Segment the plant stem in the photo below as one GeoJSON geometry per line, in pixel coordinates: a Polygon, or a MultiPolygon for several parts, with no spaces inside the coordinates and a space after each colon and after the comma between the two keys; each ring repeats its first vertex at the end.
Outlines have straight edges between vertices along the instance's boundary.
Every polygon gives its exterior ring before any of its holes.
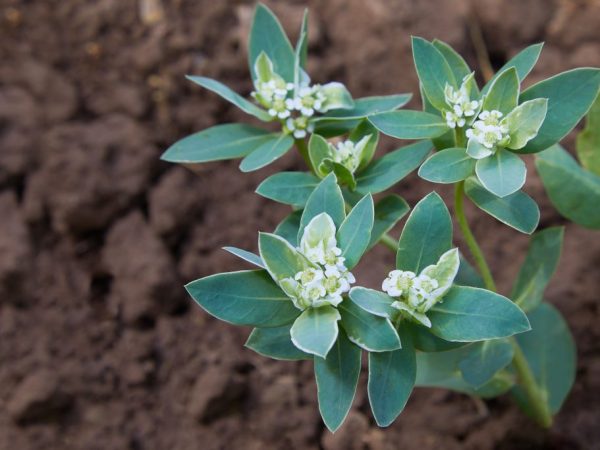
{"type": "Polygon", "coordinates": [[[482,251],[477,242],[470,228],[464,212],[464,180],[455,185],[455,214],[460,228],[470,252],[484,281],[485,287],[489,290],[496,292],[497,289],[490,270],[482,251]]]}
{"type": "Polygon", "coordinates": [[[457,147],[465,148],[467,145],[465,133],[463,129],[458,127],[454,129],[455,141],[456,148],[457,147]]]}
{"type": "Polygon", "coordinates": [[[381,237],[379,242],[394,252],[397,252],[399,243],[397,243],[399,242],[387,233],[384,233],[381,237]]]}
{"type": "Polygon", "coordinates": [[[310,158],[307,144],[305,139],[295,139],[295,145],[307,165],[311,171],[311,172],[315,173],[315,170],[312,165],[310,158]]]}

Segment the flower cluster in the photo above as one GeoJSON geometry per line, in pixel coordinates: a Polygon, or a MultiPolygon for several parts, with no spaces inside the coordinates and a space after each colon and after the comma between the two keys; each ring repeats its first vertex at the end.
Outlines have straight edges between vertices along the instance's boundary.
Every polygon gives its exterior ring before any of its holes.
{"type": "Polygon", "coordinates": [[[490,150],[494,149],[497,146],[506,146],[510,140],[508,127],[501,119],[503,115],[500,111],[495,110],[489,111],[484,109],[479,115],[477,119],[473,124],[473,127],[467,130],[466,133],[467,138],[474,139],[480,144],[490,150]]]}
{"type": "Polygon", "coordinates": [[[333,161],[342,165],[348,169],[353,174],[358,168],[363,158],[363,155],[371,135],[366,135],[359,142],[354,142],[351,140],[346,140],[338,143],[337,145],[329,144],[331,157],[333,161]]]}
{"type": "Polygon", "coordinates": [[[330,216],[323,212],[311,220],[304,231],[298,251],[306,258],[310,265],[303,270],[295,274],[293,278],[287,278],[280,281],[280,285],[299,309],[303,310],[309,307],[316,307],[327,305],[337,306],[343,300],[343,295],[350,290],[350,285],[355,282],[355,278],[344,264],[345,258],[341,256],[342,251],[337,246],[337,241],[335,235],[335,226],[330,216]]]}
{"type": "Polygon", "coordinates": [[[445,112],[445,117],[447,124],[450,128],[463,127],[466,123],[467,118],[474,116],[479,105],[479,101],[470,99],[467,84],[469,80],[465,79],[460,88],[456,90],[448,84],[445,85],[444,91],[446,103],[452,109],[445,112]]]}

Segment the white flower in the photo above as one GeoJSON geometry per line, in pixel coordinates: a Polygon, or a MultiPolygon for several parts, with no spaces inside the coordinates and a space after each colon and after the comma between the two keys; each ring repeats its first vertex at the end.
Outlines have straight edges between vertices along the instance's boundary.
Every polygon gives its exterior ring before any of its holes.
{"type": "Polygon", "coordinates": [[[471,117],[475,115],[476,110],[479,106],[479,101],[470,99],[467,85],[472,77],[471,74],[464,79],[460,88],[456,90],[448,84],[445,85],[444,92],[446,103],[450,109],[446,111],[444,115],[447,124],[450,128],[463,127],[466,123],[466,117],[471,117]]]}
{"type": "Polygon", "coordinates": [[[408,292],[412,287],[416,274],[410,271],[392,270],[382,284],[382,290],[386,291],[391,297],[399,297],[408,292]]]}
{"type": "Polygon", "coordinates": [[[503,115],[500,111],[494,110],[485,110],[481,112],[471,128],[466,131],[466,137],[469,139],[474,139],[480,144],[486,148],[491,150],[500,145],[505,145],[509,143],[508,127],[500,121],[503,115]]]}
{"type": "Polygon", "coordinates": [[[347,140],[340,142],[336,145],[329,144],[330,155],[334,162],[338,163],[344,166],[353,174],[358,168],[362,160],[364,152],[371,136],[372,135],[367,135],[357,142],[356,143],[351,140],[347,140]]]}

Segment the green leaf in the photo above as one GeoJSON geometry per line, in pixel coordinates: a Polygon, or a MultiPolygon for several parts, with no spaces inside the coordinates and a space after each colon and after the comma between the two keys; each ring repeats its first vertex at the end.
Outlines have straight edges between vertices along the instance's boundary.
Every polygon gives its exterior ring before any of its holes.
{"type": "Polygon", "coordinates": [[[421,200],[414,208],[405,225],[400,238],[396,261],[397,269],[418,273],[427,266],[437,263],[441,255],[451,248],[452,242],[452,224],[449,212],[440,196],[436,193],[432,192],[421,200]]]}
{"type": "Polygon", "coordinates": [[[298,247],[298,232],[300,225],[301,216],[303,211],[299,210],[293,212],[286,217],[275,229],[274,234],[282,237],[288,241],[293,247],[298,247]]]}
{"type": "Polygon", "coordinates": [[[294,140],[290,134],[274,133],[269,141],[264,142],[243,159],[240,165],[240,170],[243,172],[255,171],[268,165],[282,156],[290,150],[294,144],[294,140]]]}
{"type": "Polygon", "coordinates": [[[220,82],[209,78],[198,76],[188,76],[185,77],[194,83],[199,85],[215,93],[236,106],[243,111],[263,121],[268,122],[273,120],[269,113],[255,104],[241,96],[220,82]]]}
{"type": "Polygon", "coordinates": [[[178,163],[198,163],[239,158],[247,155],[264,143],[271,139],[272,134],[268,131],[244,124],[226,124],[215,126],[203,131],[188,136],[178,141],[166,150],[161,157],[162,160],[178,163]]]}
{"type": "Polygon", "coordinates": [[[413,389],[416,378],[416,353],[411,341],[411,334],[400,332],[403,345],[402,349],[387,352],[369,353],[369,364],[368,397],[375,420],[380,427],[387,427],[397,418],[404,408],[413,389]]]}
{"type": "MultiPolygon", "coordinates": [[[[567,324],[558,311],[551,304],[543,303],[528,315],[532,325],[532,331],[518,336],[517,340],[527,360],[536,380],[546,399],[550,411],[553,415],[559,411],[573,384],[576,372],[576,351],[574,341],[567,324]]],[[[527,412],[527,399],[521,387],[517,385],[513,390],[513,394],[519,403],[524,406],[527,412]]]]}
{"type": "Polygon", "coordinates": [[[346,258],[344,263],[349,270],[355,267],[366,250],[370,241],[374,218],[374,210],[373,199],[369,193],[360,201],[356,205],[350,212],[340,227],[337,234],[337,239],[338,245],[342,252],[341,256],[346,258]]]}
{"type": "Polygon", "coordinates": [[[290,245],[290,243],[283,238],[274,234],[260,232],[259,235],[259,252],[264,263],[268,271],[275,281],[279,281],[285,278],[292,278],[299,272],[311,266],[310,262],[295,248],[290,245]]]}
{"type": "Polygon", "coordinates": [[[535,308],[541,303],[545,289],[556,269],[560,257],[564,233],[564,227],[551,227],[534,234],[531,239],[527,255],[518,275],[512,290],[511,297],[519,307],[525,311],[529,311],[535,308]]]}
{"type": "Polygon", "coordinates": [[[335,346],[329,354],[326,359],[314,358],[314,367],[320,413],[326,426],[331,432],[335,432],[344,421],[350,409],[355,395],[361,368],[361,352],[360,348],[351,343],[342,330],[335,346]]]}
{"type": "Polygon", "coordinates": [[[234,247],[229,246],[227,247],[223,247],[224,250],[242,259],[263,269],[265,269],[265,265],[260,256],[248,251],[234,247]]]}
{"type": "Polygon", "coordinates": [[[461,342],[453,342],[447,341],[431,333],[431,330],[423,325],[408,321],[404,321],[400,324],[401,329],[406,329],[411,335],[413,340],[413,344],[416,349],[423,352],[444,352],[464,346],[468,344],[461,342]]]}
{"type": "Polygon", "coordinates": [[[437,336],[449,341],[468,342],[506,337],[527,331],[531,329],[526,316],[515,304],[508,299],[498,294],[483,289],[461,286],[453,286],[444,298],[442,302],[437,304],[427,313],[432,324],[431,331],[437,336]]]}
{"type": "Polygon", "coordinates": [[[495,339],[486,341],[474,343],[465,348],[466,355],[458,364],[465,381],[475,388],[480,388],[491,380],[497,372],[510,364],[514,355],[513,347],[509,341],[502,339],[495,339]]]}
{"type": "Polygon", "coordinates": [[[357,185],[356,190],[360,193],[365,194],[369,193],[373,194],[384,191],[405,177],[419,166],[430,152],[432,146],[430,141],[420,141],[393,151],[376,160],[356,177],[357,185]]]}
{"type": "Polygon", "coordinates": [[[396,300],[385,293],[379,291],[358,286],[351,289],[349,295],[351,301],[364,310],[374,315],[385,318],[391,318],[397,316],[397,310],[390,305],[396,300]]]}
{"type": "Polygon", "coordinates": [[[495,80],[507,70],[512,67],[516,69],[519,80],[522,82],[532,69],[536,63],[538,59],[544,43],[537,43],[539,44],[534,44],[526,48],[513,57],[498,71],[486,85],[482,91],[482,95],[485,95],[492,85],[495,80]]]}
{"type": "Polygon", "coordinates": [[[310,355],[298,349],[291,341],[290,331],[291,323],[281,327],[269,328],[255,328],[246,341],[245,346],[264,356],[280,360],[287,360],[292,361],[313,359],[312,355],[310,355]]]}
{"type": "Polygon", "coordinates": [[[433,44],[438,51],[443,55],[451,70],[457,83],[457,84],[472,72],[468,65],[459,53],[457,53],[451,46],[444,42],[436,39],[434,39],[433,44]]]}
{"type": "Polygon", "coordinates": [[[338,336],[338,321],[341,317],[337,309],[329,305],[316,308],[309,308],[303,311],[301,315],[296,319],[291,328],[291,340],[296,347],[305,352],[325,358],[333,346],[338,336]]]}
{"type": "Polygon", "coordinates": [[[185,287],[192,298],[205,310],[210,314],[221,320],[238,325],[245,325],[261,327],[277,327],[291,322],[298,316],[298,312],[290,299],[275,283],[266,271],[262,270],[223,273],[210,276],[189,283],[185,287]]]}
{"type": "Polygon", "coordinates": [[[316,123],[332,121],[342,121],[354,119],[361,119],[378,113],[392,111],[400,108],[406,104],[412,96],[412,94],[397,94],[393,95],[366,97],[354,100],[354,104],[353,108],[349,109],[330,111],[324,115],[316,119],[316,123]]]}
{"type": "Polygon", "coordinates": [[[395,194],[392,194],[382,198],[375,206],[374,213],[374,222],[371,234],[371,239],[367,248],[371,248],[378,243],[382,235],[392,229],[397,222],[410,210],[410,208],[404,199],[395,194]]]}
{"type": "Polygon", "coordinates": [[[518,191],[512,194],[502,198],[496,196],[481,186],[473,176],[465,181],[465,191],[470,200],[477,206],[501,222],[523,233],[530,234],[537,228],[540,216],[539,208],[534,200],[522,191],[518,191]]]}
{"type": "Polygon", "coordinates": [[[534,99],[523,103],[509,113],[505,120],[508,126],[509,130],[510,141],[507,147],[515,150],[523,148],[530,140],[536,136],[546,116],[548,103],[547,99],[534,99]]]}
{"type": "Polygon", "coordinates": [[[505,115],[512,111],[517,105],[519,93],[519,80],[515,67],[506,70],[495,79],[489,90],[483,100],[482,110],[497,110],[505,115]]]}
{"type": "Polygon", "coordinates": [[[294,82],[294,64],[295,58],[294,51],[281,25],[273,13],[264,4],[258,4],[256,7],[249,37],[249,66],[254,80],[258,77],[255,71],[254,64],[261,52],[265,53],[273,63],[274,71],[288,82],[294,82]]]}
{"type": "Polygon", "coordinates": [[[298,61],[300,68],[305,68],[306,66],[308,50],[308,9],[305,9],[302,22],[300,31],[295,51],[295,55],[298,61]]]}
{"type": "Polygon", "coordinates": [[[350,132],[349,136],[348,136],[351,141],[356,144],[360,142],[364,137],[369,136],[369,138],[362,152],[361,160],[356,172],[360,172],[369,165],[373,158],[379,141],[379,131],[367,120],[362,120],[356,128],[350,132]]]}
{"type": "Polygon", "coordinates": [[[301,218],[300,227],[298,231],[298,240],[299,242],[307,224],[317,215],[324,212],[330,216],[338,229],[345,218],[345,203],[340,189],[338,185],[334,174],[330,174],[323,179],[308,198],[304,211],[301,218]]]}
{"type": "Polygon", "coordinates": [[[443,110],[448,109],[445,99],[444,90],[446,83],[455,88],[459,87],[458,86],[453,73],[443,54],[431,43],[419,37],[412,37],[412,48],[415,67],[420,81],[428,99],[438,110],[443,110]]]}
{"type": "Polygon", "coordinates": [[[256,193],[266,198],[285,204],[301,207],[305,205],[308,198],[318,184],[320,180],[309,172],[279,172],[265,179],[256,189],[256,193]]]}
{"type": "Polygon", "coordinates": [[[466,260],[462,254],[460,256],[460,261],[459,270],[455,279],[454,278],[454,283],[458,285],[475,287],[484,288],[484,282],[481,276],[471,264],[466,260]]]}
{"type": "Polygon", "coordinates": [[[514,193],[518,191],[525,183],[527,170],[525,164],[520,157],[509,151],[504,149],[498,149],[495,154],[483,159],[478,160],[475,167],[475,171],[479,180],[484,187],[493,194],[502,198],[514,193]]]}
{"type": "Polygon", "coordinates": [[[401,347],[400,340],[397,333],[389,319],[376,315],[370,314],[353,302],[349,301],[344,301],[338,305],[338,309],[341,315],[341,324],[350,340],[355,344],[367,351],[372,352],[378,352],[395,350],[401,347]]]}
{"type": "Polygon", "coordinates": [[[351,171],[343,165],[339,163],[335,162],[330,159],[324,159],[320,166],[318,170],[325,173],[331,173],[331,172],[335,174],[339,185],[344,186],[348,186],[349,189],[353,191],[356,186],[356,182],[354,176],[351,171]]]}
{"type": "Polygon", "coordinates": [[[420,177],[431,182],[442,183],[454,183],[463,180],[472,175],[475,167],[475,160],[466,154],[465,148],[448,148],[433,154],[423,164],[420,168],[418,173],[420,177]]]}
{"type": "Polygon", "coordinates": [[[378,130],[387,135],[399,139],[423,139],[434,138],[442,135],[449,130],[446,122],[441,116],[432,114],[426,112],[409,110],[400,110],[381,113],[369,116],[369,120],[378,130]]]}
{"type": "Polygon", "coordinates": [[[600,176],[600,95],[598,95],[594,103],[588,113],[584,130],[577,135],[576,148],[578,157],[583,167],[595,174],[600,176]]]}
{"type": "Polygon", "coordinates": [[[331,150],[328,143],[324,138],[317,134],[312,134],[309,141],[308,146],[309,155],[310,161],[312,165],[318,172],[320,176],[326,176],[327,173],[320,171],[320,166],[324,159],[331,158],[331,150]]]}
{"type": "Polygon", "coordinates": [[[354,102],[349,91],[347,89],[342,83],[336,82],[331,82],[321,86],[321,91],[325,96],[326,99],[323,104],[322,111],[325,112],[336,109],[350,109],[354,107],[354,102]]]}
{"type": "Polygon", "coordinates": [[[547,114],[536,138],[530,141],[521,151],[525,153],[534,153],[544,150],[558,142],[569,133],[590,108],[598,93],[600,85],[600,70],[595,68],[579,68],[562,73],[533,85],[521,94],[520,100],[525,101],[537,98],[548,98],[547,114]]]}
{"type": "Polygon", "coordinates": [[[582,169],[570,155],[561,146],[557,145],[535,156],[536,167],[550,199],[555,207],[562,215],[587,228],[600,229],[600,188],[600,177],[582,169]]]}

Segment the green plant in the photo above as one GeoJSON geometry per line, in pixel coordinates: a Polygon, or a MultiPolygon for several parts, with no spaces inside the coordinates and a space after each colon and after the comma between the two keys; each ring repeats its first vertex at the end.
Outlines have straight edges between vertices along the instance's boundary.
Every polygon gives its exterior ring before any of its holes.
{"type": "MultiPolygon", "coordinates": [[[[549,427],[570,389],[575,375],[575,347],[563,317],[542,298],[559,260],[564,229],[551,227],[535,233],[509,298],[498,294],[491,271],[464,215],[465,196],[486,213],[522,233],[531,234],[538,228],[539,208],[522,190],[527,174],[522,155],[539,153],[538,166],[551,193],[555,175],[543,175],[549,160],[562,171],[571,168],[556,155],[557,144],[589,110],[600,86],[600,70],[592,68],[575,69],[544,80],[521,92],[520,85],[537,61],[542,45],[528,47],[508,62],[481,90],[465,61],[446,43],[413,38],[414,61],[420,82],[424,111],[399,110],[411,97],[407,94],[354,99],[340,82],[312,86],[304,69],[307,50],[307,18],[305,14],[297,46],[293,49],[276,18],[264,5],[257,6],[250,35],[250,70],[254,84],[253,103],[210,78],[189,77],[262,121],[279,124],[280,131],[272,132],[245,124],[221,124],[178,141],[162,155],[167,162],[196,163],[242,157],[241,171],[259,170],[295,146],[308,164],[308,172],[283,172],[270,176],[257,187],[258,194],[294,208],[272,233],[259,233],[259,255],[229,246],[225,249],[257,267],[250,270],[213,275],[189,283],[186,288],[195,301],[211,315],[233,324],[254,327],[245,346],[275,360],[313,360],[320,408],[325,425],[333,432],[341,425],[352,403],[360,373],[362,351],[368,352],[369,375],[368,394],[375,421],[381,426],[390,425],[401,412],[415,386],[438,386],[485,398],[511,393],[521,408],[542,426],[549,427]],[[454,214],[476,268],[472,267],[453,245],[452,219],[443,199],[433,191],[414,206],[397,241],[387,233],[410,209],[399,195],[386,195],[375,204],[372,196],[389,189],[416,168],[424,180],[455,185],[454,214]],[[380,242],[396,253],[396,267],[381,276],[382,290],[361,288],[351,271],[369,249],[380,242]],[[380,132],[396,138],[418,140],[378,158],[374,158],[380,132]]],[[[591,125],[582,137],[585,159],[597,169],[597,155],[587,147],[595,128],[591,125]]],[[[583,206],[579,217],[595,216],[590,206],[583,206]]]]}

